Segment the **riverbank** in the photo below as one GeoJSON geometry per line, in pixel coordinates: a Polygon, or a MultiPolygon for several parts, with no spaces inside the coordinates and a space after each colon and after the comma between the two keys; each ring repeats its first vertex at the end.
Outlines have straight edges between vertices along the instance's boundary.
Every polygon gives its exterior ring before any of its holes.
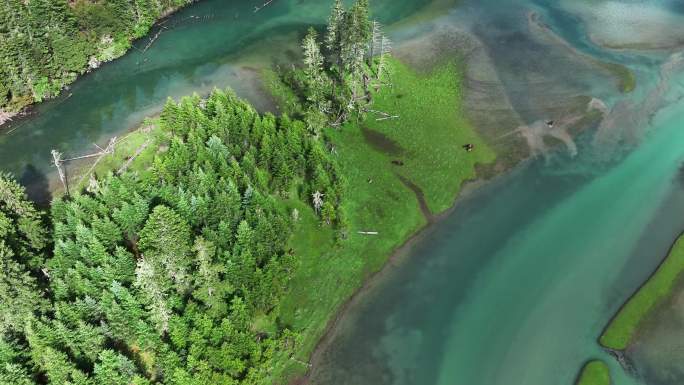
{"type": "Polygon", "coordinates": [[[462,104],[462,69],[454,62],[443,62],[432,69],[419,74],[397,60],[392,60],[392,87],[386,87],[374,97],[373,109],[398,118],[384,119],[371,113],[364,122],[348,124],[338,130],[332,129],[328,132],[347,182],[343,210],[348,232],[346,238],[335,243],[335,233],[322,231],[315,221],[304,221],[290,245],[304,261],[292,282],[290,292],[282,305],[281,316],[284,322],[298,330],[304,330],[302,346],[294,360],[283,360],[275,379],[296,379],[309,369],[300,362],[315,364],[319,352],[324,349],[328,335],[334,333],[334,326],[345,310],[374,280],[384,266],[390,266],[397,251],[411,244],[411,239],[439,215],[451,207],[465,182],[477,178],[475,165],[492,163],[496,156],[463,117],[462,104]],[[461,146],[474,144],[474,150],[470,153],[461,146]],[[377,232],[377,235],[359,234],[359,231],[377,232]]]}
{"type": "MultiPolygon", "coordinates": [[[[476,165],[491,164],[496,155],[466,121],[461,108],[461,67],[454,61],[445,61],[428,71],[418,73],[394,58],[391,62],[392,87],[386,87],[375,95],[373,109],[398,117],[393,119],[382,119],[371,114],[363,122],[352,122],[338,129],[329,129],[326,133],[339,161],[346,183],[343,195],[342,215],[345,228],[340,230],[324,227],[309,206],[299,200],[289,199],[284,204],[299,211],[299,219],[289,246],[300,259],[287,295],[279,306],[277,318],[280,324],[300,333],[302,343],[295,356],[277,355],[272,374],[273,383],[286,383],[302,377],[316,360],[316,353],[326,345],[324,335],[334,332],[335,320],[344,315],[344,310],[364,289],[375,282],[372,278],[392,264],[401,249],[411,244],[426,226],[448,211],[459,194],[464,183],[477,178],[476,165]],[[471,153],[462,147],[467,144],[475,145],[471,153]]],[[[158,138],[154,123],[150,121],[146,129],[139,129],[127,137],[126,145],[104,158],[93,171],[98,175],[117,170],[129,163],[129,169],[143,172],[164,140],[158,138]],[[141,149],[137,159],[130,159],[141,149]]],[[[285,88],[274,89],[276,79],[267,76],[266,82],[274,93],[282,96],[285,88]]],[[[278,98],[281,105],[286,98],[278,98]]]]}
{"type": "MultiPolygon", "coordinates": [[[[152,46],[161,34],[170,28],[163,24],[173,13],[199,0],[184,0],[159,10],[147,9],[142,11],[136,8],[138,18],[135,25],[128,29],[117,29],[113,26],[122,28],[125,23],[123,15],[118,15],[118,21],[110,24],[113,11],[105,5],[82,2],[63,6],[57,4],[52,12],[66,12],[68,16],[60,15],[66,19],[72,18],[82,31],[74,37],[68,35],[68,29],[71,25],[64,26],[65,39],[71,39],[66,46],[61,40],[50,49],[55,57],[44,58],[40,65],[51,68],[55,66],[62,69],[58,79],[42,72],[32,75],[37,78],[25,85],[23,90],[0,87],[0,129],[16,117],[29,114],[32,107],[41,102],[58,97],[68,90],[70,85],[84,75],[96,70],[106,63],[120,58],[132,49],[136,49],[144,53],[152,46]],[[145,45],[139,48],[134,45],[136,41],[141,41],[149,37],[145,45]],[[147,35],[156,30],[154,35],[147,35]],[[71,53],[70,48],[77,51],[71,53]]],[[[28,16],[18,12],[16,18],[29,17],[31,13],[29,9],[28,16]]],[[[12,81],[22,83],[16,77],[12,81]]],[[[28,31],[30,36],[37,31],[28,31]]],[[[32,23],[27,29],[34,28],[32,23]]],[[[30,67],[30,63],[21,64],[30,67]]],[[[35,46],[38,42],[30,43],[35,46]]],[[[155,7],[153,3],[148,7],[155,7]]],[[[53,27],[57,29],[61,26],[53,27]]]]}
{"type": "Polygon", "coordinates": [[[601,345],[611,350],[624,351],[629,347],[638,331],[640,325],[657,307],[671,296],[684,269],[684,236],[680,236],[673,244],[668,254],[652,275],[625,303],[606,327],[600,338],[601,345]]]}

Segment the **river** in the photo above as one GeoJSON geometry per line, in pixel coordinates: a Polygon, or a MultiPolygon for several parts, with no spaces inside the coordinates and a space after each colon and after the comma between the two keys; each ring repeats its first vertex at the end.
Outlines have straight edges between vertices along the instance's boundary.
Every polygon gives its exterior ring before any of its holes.
{"type": "MultiPolygon", "coordinates": [[[[466,91],[471,118],[486,133],[492,115],[501,115],[497,122],[514,119],[513,130],[519,124],[534,132],[538,122],[561,114],[569,99],[580,97],[595,98],[605,109],[603,120],[579,132],[566,151],[563,146],[540,146],[538,136],[527,141],[536,157],[463,197],[447,217],[427,229],[349,309],[321,352],[310,377],[313,384],[382,384],[531,385],[572,384],[584,361],[597,357],[609,363],[614,385],[646,384],[644,377],[628,375],[595,341],[614,312],[655,267],[684,226],[684,194],[681,167],[684,156],[684,116],[682,59],[672,55],[681,41],[684,10],[675,0],[628,1],[552,0],[463,0],[452,6],[450,1],[436,0],[446,10],[425,13],[413,23],[402,23],[391,30],[397,44],[438,35],[453,44],[465,35],[472,54],[467,56],[469,84],[485,84],[480,91],[490,98],[474,98],[474,87],[466,91]],[[614,74],[597,62],[620,64],[634,71],[639,85],[633,93],[620,94],[614,74]]],[[[297,39],[308,24],[323,24],[330,2],[308,0],[278,0],[255,14],[252,9],[261,1],[233,2],[205,0],[170,17],[169,27],[145,54],[137,50],[79,80],[62,98],[37,106],[33,115],[16,122],[0,135],[0,163],[37,190],[48,189],[51,182],[50,149],[76,155],[89,152],[93,146],[140,124],[144,117],[158,112],[167,98],[229,86],[264,110],[275,109],[256,84],[257,65],[271,60],[285,65],[295,57],[297,39]]],[[[404,20],[430,1],[374,0],[375,14],[385,23],[404,20]]]]}
{"type": "MultiPolygon", "coordinates": [[[[273,110],[272,104],[258,85],[259,70],[273,62],[287,65],[297,58],[299,41],[310,25],[323,26],[329,12],[331,2],[309,0],[276,0],[254,13],[255,7],[265,3],[261,0],[203,0],[178,12],[150,33],[150,37],[137,42],[128,54],[81,78],[58,98],[35,106],[30,116],[0,128],[0,162],[3,170],[12,172],[28,187],[32,197],[42,201],[49,200],[48,192],[59,186],[51,161],[51,149],[59,150],[67,158],[98,152],[94,142],[103,147],[111,137],[122,134],[140,124],[144,118],[160,112],[168,97],[176,99],[194,93],[207,94],[214,88],[230,87],[261,110],[273,110]],[[142,51],[160,28],[162,33],[146,52],[142,51]]],[[[402,19],[426,4],[429,0],[375,0],[377,18],[385,24],[402,19]]]]}
{"type": "Polygon", "coordinates": [[[452,214],[432,227],[351,306],[320,353],[311,376],[312,384],[530,385],[573,384],[583,364],[590,359],[602,359],[609,364],[615,385],[647,384],[649,380],[640,374],[631,377],[597,343],[598,336],[617,309],[654,269],[684,227],[684,194],[681,175],[684,146],[681,57],[669,57],[676,49],[651,50],[655,31],[682,17],[674,2],[660,1],[621,2],[603,1],[466,1],[435,24],[458,26],[480,42],[486,53],[470,57],[470,65],[491,66],[495,75],[480,76],[497,82],[519,120],[527,124],[543,118],[550,109],[539,104],[557,103],[562,98],[583,93],[604,100],[609,110],[600,125],[577,136],[577,156],[571,157],[561,147],[544,153],[460,200],[452,214]],[[639,86],[632,94],[622,95],[587,58],[624,65],[635,71],[639,86]],[[605,49],[623,45],[635,51],[605,49]],[[530,23],[532,13],[542,22],[530,23]],[[632,26],[635,18],[641,23],[637,29],[632,26]]]}

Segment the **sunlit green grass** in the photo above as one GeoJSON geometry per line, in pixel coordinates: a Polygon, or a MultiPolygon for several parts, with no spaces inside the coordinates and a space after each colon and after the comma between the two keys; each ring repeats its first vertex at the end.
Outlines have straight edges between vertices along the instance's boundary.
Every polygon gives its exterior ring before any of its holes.
{"type": "Polygon", "coordinates": [[[641,323],[656,307],[670,296],[684,269],[684,237],[680,237],[673,246],[667,258],[657,270],[634,296],[627,302],[613,319],[600,338],[600,343],[606,347],[617,350],[625,350],[631,342],[641,323]]]}
{"type": "Polygon", "coordinates": [[[337,130],[331,128],[328,135],[335,146],[346,183],[343,210],[347,223],[347,238],[336,242],[333,231],[321,225],[307,205],[299,202],[300,220],[290,244],[302,262],[291,281],[290,290],[280,307],[279,319],[283,323],[302,333],[302,344],[295,361],[283,356],[273,372],[274,380],[283,381],[307,370],[305,364],[330,321],[344,301],[354,293],[372,273],[378,271],[397,248],[427,223],[414,192],[401,181],[400,174],[420,187],[432,213],[439,213],[452,205],[463,182],[475,176],[475,163],[493,161],[495,156],[462,117],[459,71],[455,63],[446,63],[427,74],[418,74],[398,61],[392,60],[392,87],[386,87],[374,96],[373,108],[401,118],[375,122],[376,116],[370,113],[363,124],[400,146],[402,151],[390,153],[368,143],[359,124],[350,123],[337,130]],[[469,153],[460,147],[467,142],[476,144],[476,150],[469,153]],[[360,235],[357,231],[377,231],[379,235],[360,235]],[[403,166],[393,165],[391,160],[402,160],[403,166]]]}
{"type": "Polygon", "coordinates": [[[587,363],[584,367],[576,385],[610,385],[610,374],[608,366],[602,361],[594,360],[587,363]]]}
{"type": "Polygon", "coordinates": [[[130,132],[124,135],[118,139],[114,148],[114,152],[103,156],[99,159],[95,158],[92,161],[80,166],[76,173],[78,176],[77,182],[82,182],[76,186],[78,191],[88,186],[89,174],[100,178],[105,176],[108,172],[116,172],[122,169],[126,165],[127,170],[144,173],[151,164],[156,153],[160,150],[160,146],[165,141],[164,132],[159,128],[155,119],[148,119],[141,127],[130,132]],[[132,161],[128,162],[131,157],[135,157],[132,161]]]}
{"type": "Polygon", "coordinates": [[[377,121],[375,115],[369,116],[364,123],[370,128],[383,134],[397,143],[405,150],[404,154],[398,156],[406,165],[395,168],[396,172],[418,185],[425,195],[427,203],[432,213],[438,213],[450,207],[463,182],[476,176],[474,168],[475,163],[489,163],[494,161],[495,154],[474,131],[464,117],[461,104],[462,90],[458,66],[453,61],[439,66],[428,74],[418,74],[395,59],[392,63],[391,80],[393,88],[386,88],[375,97],[373,108],[391,115],[399,115],[398,119],[377,121]],[[475,145],[474,151],[470,152],[465,151],[462,146],[469,143],[475,145]]]}

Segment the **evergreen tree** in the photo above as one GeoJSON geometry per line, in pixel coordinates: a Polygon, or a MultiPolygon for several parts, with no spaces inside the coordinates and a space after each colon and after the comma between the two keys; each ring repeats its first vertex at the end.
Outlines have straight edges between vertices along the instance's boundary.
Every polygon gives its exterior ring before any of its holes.
{"type": "Polygon", "coordinates": [[[303,41],[302,47],[304,51],[304,63],[306,67],[305,71],[309,82],[314,83],[321,81],[323,66],[323,59],[317,39],[318,34],[313,28],[309,28],[308,32],[303,41]]]}
{"type": "Polygon", "coordinates": [[[98,357],[98,361],[94,367],[94,380],[97,385],[116,385],[129,384],[135,375],[136,371],[134,364],[127,358],[111,350],[103,350],[98,357]]]}
{"type": "Polygon", "coordinates": [[[340,44],[343,24],[345,11],[341,0],[335,0],[331,13],[328,20],[327,29],[325,40],[326,47],[328,51],[335,55],[340,55],[340,44]]]}
{"type": "Polygon", "coordinates": [[[22,188],[6,178],[0,178],[0,263],[4,273],[0,280],[0,381],[23,385],[37,379],[42,385],[151,384],[249,384],[266,382],[277,350],[290,346],[281,339],[292,339],[291,333],[273,320],[298,261],[285,248],[292,234],[290,215],[282,206],[282,196],[302,191],[302,199],[307,200],[311,186],[319,186],[326,193],[320,220],[333,224],[339,199],[334,186],[339,183],[334,164],[318,139],[313,137],[303,122],[287,117],[261,116],[231,93],[215,91],[206,102],[194,97],[167,106],[162,114],[162,127],[169,142],[168,150],[158,152],[145,173],[106,174],[98,183],[98,190],[90,193],[74,193],[68,200],[56,199],[51,208],[53,246],[51,255],[41,215],[27,202],[22,188]]]}
{"type": "Polygon", "coordinates": [[[42,223],[42,216],[27,199],[24,188],[19,185],[8,174],[0,174],[0,268],[2,272],[0,276],[0,336],[16,333],[22,333],[27,322],[32,318],[41,314],[47,308],[47,303],[41,292],[37,278],[42,275],[41,268],[44,261],[47,245],[47,233],[42,223]]]}

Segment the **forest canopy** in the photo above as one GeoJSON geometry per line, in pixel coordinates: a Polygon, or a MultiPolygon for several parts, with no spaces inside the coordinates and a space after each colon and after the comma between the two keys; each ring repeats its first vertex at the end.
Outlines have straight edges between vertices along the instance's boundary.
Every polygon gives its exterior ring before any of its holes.
{"type": "Polygon", "coordinates": [[[52,238],[41,215],[26,200],[24,190],[7,176],[0,178],[0,252],[4,273],[0,287],[3,309],[0,321],[0,384],[175,384],[263,384],[275,354],[296,350],[298,336],[273,316],[298,259],[286,246],[298,214],[283,202],[288,198],[300,198],[319,213],[322,226],[334,225],[341,187],[337,167],[322,139],[310,134],[302,121],[260,114],[230,93],[215,91],[208,99],[186,98],[178,104],[169,101],[159,120],[168,141],[145,172],[129,172],[100,179],[85,192],[53,202],[51,212],[52,238]]]}
{"type": "MultiPolygon", "coordinates": [[[[177,103],[169,100],[156,122],[154,156],[125,170],[91,179],[87,188],[54,201],[48,213],[39,213],[27,199],[25,192],[9,175],[0,175],[0,254],[4,273],[0,278],[0,384],[42,385],[263,384],[288,377],[284,363],[308,366],[298,359],[309,352],[319,327],[300,324],[291,303],[292,287],[318,292],[305,295],[306,306],[322,306],[309,295],[332,305],[365,270],[364,264],[388,253],[422,217],[413,193],[401,186],[394,163],[364,165],[381,171],[377,183],[367,177],[353,188],[363,193],[354,197],[343,176],[358,179],[361,174],[341,168],[348,160],[338,156],[339,133],[348,133],[353,143],[360,134],[358,125],[369,112],[381,115],[375,122],[399,117],[370,109],[381,89],[388,90],[389,73],[397,64],[388,59],[390,44],[378,23],[370,21],[367,0],[359,0],[346,10],[340,0],[334,3],[329,26],[322,39],[310,29],[303,42],[303,66],[280,73],[278,80],[294,98],[296,107],[281,116],[260,113],[229,91],[215,91],[206,98],[188,97],[177,103]],[[363,214],[384,212],[385,207],[376,205],[375,192],[399,189],[382,203],[409,209],[408,222],[389,225],[387,217],[380,221],[388,231],[383,243],[369,247],[371,240],[359,230],[359,215],[348,208],[363,201],[363,214]],[[308,271],[313,260],[315,279],[335,281],[342,290],[334,293],[309,281],[308,271]],[[322,233],[322,244],[293,243],[302,228],[310,234],[322,233]],[[348,276],[331,278],[341,265],[348,276]],[[324,272],[326,263],[337,267],[324,272]],[[331,251],[338,260],[326,259],[331,251]]],[[[108,15],[103,9],[117,1],[93,3],[78,1],[63,9],[76,15],[81,7],[92,7],[92,15],[68,21],[75,24],[108,15]]],[[[117,39],[105,25],[93,20],[92,31],[117,39]]],[[[321,325],[335,306],[323,306],[324,316],[311,319],[321,325]]],[[[134,34],[137,15],[130,24],[118,19],[134,34]]]]}

